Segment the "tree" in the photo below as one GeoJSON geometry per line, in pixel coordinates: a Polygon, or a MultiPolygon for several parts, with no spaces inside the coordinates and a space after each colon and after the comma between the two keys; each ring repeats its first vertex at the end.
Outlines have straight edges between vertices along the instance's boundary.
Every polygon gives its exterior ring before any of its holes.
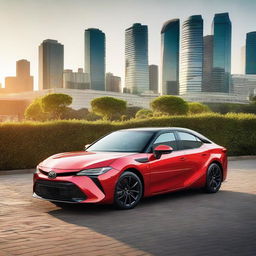
{"type": "Polygon", "coordinates": [[[138,119],[144,119],[149,118],[153,116],[153,111],[149,109],[143,109],[139,110],[136,114],[135,118],[138,119]]]}
{"type": "Polygon", "coordinates": [[[37,98],[32,101],[32,102],[26,109],[24,114],[25,118],[25,119],[37,121],[44,121],[48,119],[48,114],[43,112],[41,104],[41,98],[37,98]]]}
{"type": "Polygon", "coordinates": [[[186,115],[188,111],[188,104],[181,98],[174,96],[168,95],[164,95],[166,96],[160,96],[155,99],[151,102],[151,108],[153,109],[154,113],[154,114],[169,115],[186,115]]]}
{"type": "Polygon", "coordinates": [[[72,102],[72,97],[66,94],[58,93],[51,93],[53,94],[48,94],[42,97],[41,102],[41,104],[43,112],[47,113],[50,115],[51,119],[60,119],[65,112],[67,108],[72,102]]]}
{"type": "Polygon", "coordinates": [[[92,111],[96,114],[102,116],[104,120],[113,120],[113,118],[117,119],[120,118],[121,115],[125,113],[126,109],[127,102],[123,100],[117,98],[105,96],[103,97],[101,97],[93,99],[91,102],[92,111]]]}
{"type": "Polygon", "coordinates": [[[208,106],[198,102],[189,102],[188,105],[189,110],[189,114],[196,114],[208,112],[211,112],[210,108],[208,106]]]}

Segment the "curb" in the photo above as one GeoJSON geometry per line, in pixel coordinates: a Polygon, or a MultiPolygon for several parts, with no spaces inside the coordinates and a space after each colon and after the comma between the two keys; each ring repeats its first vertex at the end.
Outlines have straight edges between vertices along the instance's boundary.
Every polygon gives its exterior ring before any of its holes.
{"type": "Polygon", "coordinates": [[[31,173],[31,174],[35,172],[35,168],[33,169],[27,169],[11,170],[0,170],[0,176],[3,175],[19,174],[24,174],[31,173]]]}
{"type": "Polygon", "coordinates": [[[247,155],[245,156],[232,156],[228,157],[228,161],[244,160],[256,159],[256,155],[247,155]]]}
{"type": "MultiPolygon", "coordinates": [[[[2,175],[19,174],[24,174],[31,173],[31,174],[35,172],[35,168],[31,169],[27,169],[11,170],[0,170],[0,176],[2,175]]],[[[245,160],[256,159],[256,155],[251,155],[247,156],[232,156],[228,157],[228,161],[232,161],[245,160]]]]}

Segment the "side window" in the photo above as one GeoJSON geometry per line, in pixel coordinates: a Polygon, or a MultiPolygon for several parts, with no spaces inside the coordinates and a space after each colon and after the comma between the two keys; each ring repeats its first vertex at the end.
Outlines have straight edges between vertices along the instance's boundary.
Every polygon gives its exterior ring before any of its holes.
{"type": "Polygon", "coordinates": [[[189,149],[198,148],[203,144],[202,141],[195,136],[191,134],[184,132],[178,132],[178,134],[180,138],[180,142],[182,149],[189,149]]]}
{"type": "Polygon", "coordinates": [[[154,148],[159,145],[167,145],[173,148],[173,150],[177,150],[177,141],[176,141],[174,133],[170,132],[168,133],[166,133],[160,134],[154,142],[153,144],[153,148],[154,148]]]}

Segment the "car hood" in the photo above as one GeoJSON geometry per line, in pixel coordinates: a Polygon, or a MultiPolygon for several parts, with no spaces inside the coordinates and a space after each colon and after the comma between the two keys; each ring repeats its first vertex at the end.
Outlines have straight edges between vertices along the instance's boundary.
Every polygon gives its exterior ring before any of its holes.
{"type": "Polygon", "coordinates": [[[128,153],[106,152],[87,152],[81,151],[83,152],[70,152],[57,154],[50,157],[45,160],[39,164],[39,167],[54,169],[60,169],[69,171],[70,170],[81,170],[87,168],[93,168],[110,166],[113,161],[118,158],[123,157],[130,155],[135,153],[128,153]]]}

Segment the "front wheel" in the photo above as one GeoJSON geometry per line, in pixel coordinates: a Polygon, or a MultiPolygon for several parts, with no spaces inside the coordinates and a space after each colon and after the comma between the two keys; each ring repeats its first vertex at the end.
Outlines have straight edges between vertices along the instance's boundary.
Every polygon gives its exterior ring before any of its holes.
{"type": "Polygon", "coordinates": [[[214,193],[218,192],[221,186],[222,180],[222,173],[221,169],[219,165],[215,163],[213,163],[208,167],[207,174],[205,190],[208,193],[214,193]]]}
{"type": "Polygon", "coordinates": [[[135,207],[139,202],[142,196],[143,192],[143,187],[142,183],[140,179],[135,173],[127,171],[122,174],[119,179],[116,185],[114,199],[115,205],[120,209],[131,209],[135,207]]]}

